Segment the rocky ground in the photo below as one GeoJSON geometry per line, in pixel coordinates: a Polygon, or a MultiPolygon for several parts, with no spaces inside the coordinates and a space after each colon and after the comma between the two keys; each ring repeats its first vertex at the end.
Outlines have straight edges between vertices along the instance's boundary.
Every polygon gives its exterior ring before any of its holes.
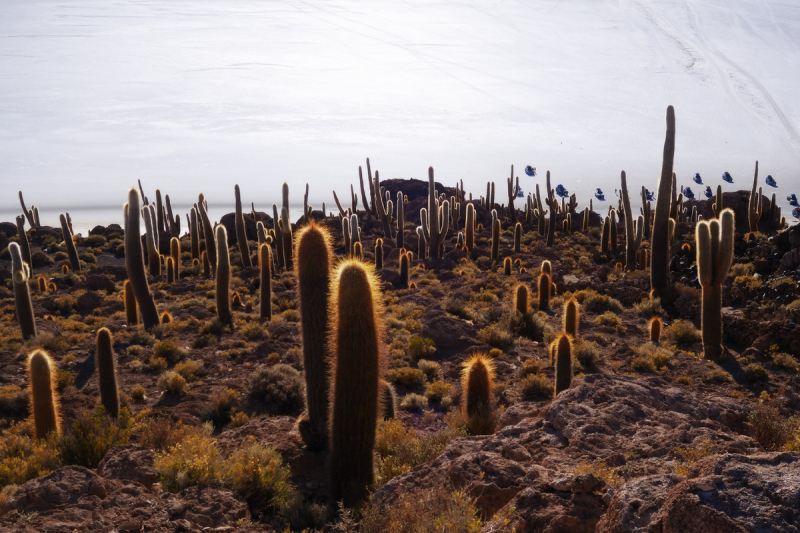
{"type": "MultiPolygon", "coordinates": [[[[455,231],[449,234],[445,258],[412,261],[411,286],[401,286],[395,243],[385,242],[381,290],[385,305],[387,377],[397,390],[397,419],[380,424],[376,454],[377,487],[371,502],[359,517],[339,516],[326,495],[325,454],[306,451],[294,426],[303,409],[301,342],[293,272],[275,272],[272,322],[258,321],[258,267],[242,268],[231,215],[223,217],[231,245],[232,287],[241,295],[233,332],[215,327],[214,283],[190,262],[188,237],[182,237],[182,278],[170,285],[164,275],[150,281],[160,311],[169,310],[173,320],[149,333],[126,324],[121,290],[126,276],[121,227],[98,227],[75,241],[86,267],[79,273],[61,273],[66,262],[60,229],[44,227],[28,231],[33,253],[32,294],[39,335],[24,342],[15,319],[7,246],[18,237],[15,224],[0,224],[0,484],[0,530],[18,531],[274,531],[310,529],[380,531],[476,531],[559,532],[799,531],[800,519],[800,441],[794,417],[800,404],[797,369],[800,355],[800,225],[778,230],[765,221],[748,243],[744,233],[748,192],[725,193],[723,204],[736,212],[735,261],[723,288],[724,359],[705,361],[699,335],[700,311],[692,224],[677,223],[672,245],[671,292],[661,300],[650,300],[648,270],[625,272],[615,264],[624,260],[624,229],[620,231],[618,252],[600,252],[600,217],[592,212],[589,231],[557,232],[555,246],[548,248],[533,224],[524,223],[521,253],[512,253],[513,229],[505,208],[499,262],[490,260],[489,213],[478,205],[476,247],[469,255],[455,247],[455,231]],[[289,467],[284,482],[274,484],[269,502],[260,501],[225,474],[208,478],[173,460],[181,444],[195,456],[213,448],[221,473],[244,448],[260,445],[289,467]],[[58,387],[66,442],[32,443],[28,424],[26,355],[37,346],[47,349],[58,367],[58,387]],[[496,430],[491,435],[469,435],[460,416],[462,361],[477,351],[489,352],[495,363],[496,430]],[[112,330],[122,402],[130,416],[114,423],[94,414],[99,396],[95,367],[95,331],[102,326],[112,330]],[[552,398],[553,373],[547,346],[562,328],[563,304],[572,296],[581,303],[580,328],[574,351],[576,376],[571,388],[552,398]],[[536,279],[544,259],[551,261],[556,286],[550,309],[537,314],[546,327],[541,335],[525,335],[513,326],[512,288],[519,282],[529,285],[536,307],[536,279]],[[648,343],[648,320],[661,315],[665,328],[660,345],[648,343]],[[273,369],[271,386],[264,390],[256,382],[266,369],[273,369]],[[38,275],[55,284],[54,291],[38,292],[38,275]],[[184,378],[180,388],[163,378],[172,371],[184,378]],[[510,276],[503,274],[503,256],[515,262],[510,276]]],[[[427,183],[407,179],[383,183],[394,198],[397,190],[407,193],[405,246],[416,251],[420,208],[426,204],[427,183]]],[[[381,224],[362,211],[359,215],[366,261],[371,262],[381,224]]],[[[340,221],[316,211],[313,216],[333,233],[335,254],[344,256],[340,221]]],[[[711,201],[694,202],[705,218],[712,218],[711,201]]],[[[255,221],[246,216],[248,239],[256,240],[255,221]]],[[[161,237],[162,253],[168,254],[168,234],[161,237]]],[[[255,216],[272,228],[269,214],[255,216]]]]}

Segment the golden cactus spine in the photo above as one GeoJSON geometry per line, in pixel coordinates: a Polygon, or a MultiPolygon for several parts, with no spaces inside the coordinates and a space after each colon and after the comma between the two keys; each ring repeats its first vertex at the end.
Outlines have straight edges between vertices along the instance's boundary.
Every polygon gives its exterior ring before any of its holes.
{"type": "Polygon", "coordinates": [[[529,292],[527,286],[521,283],[514,288],[514,305],[516,312],[520,313],[524,315],[528,313],[529,309],[528,307],[529,303],[529,292]]]}
{"type": "Polygon", "coordinates": [[[475,221],[475,209],[473,203],[468,203],[466,210],[465,235],[465,245],[468,251],[471,251],[474,247],[475,221]]]}
{"type": "Polygon", "coordinates": [[[538,279],[538,286],[539,308],[540,310],[545,311],[549,310],[549,305],[551,286],[550,276],[545,272],[543,270],[538,279]]]}
{"type": "Polygon", "coordinates": [[[111,333],[107,328],[103,327],[98,330],[96,339],[97,353],[97,372],[101,403],[104,407],[107,414],[114,418],[119,417],[119,399],[116,374],[112,337],[111,333]]]}
{"type": "Polygon", "coordinates": [[[128,276],[132,290],[142,317],[143,326],[148,331],[159,324],[159,317],[156,305],[148,283],[143,260],[143,253],[140,235],[139,216],[140,218],[139,197],[135,189],[131,188],[128,193],[128,202],[123,206],[125,225],[124,231],[125,243],[125,259],[128,276]]]}
{"type": "Polygon", "coordinates": [[[649,336],[650,342],[657,343],[659,342],[662,329],[663,325],[662,319],[658,317],[653,317],[649,322],[649,336]]]}
{"type": "Polygon", "coordinates": [[[564,307],[563,326],[564,332],[574,339],[578,337],[579,319],[579,304],[575,298],[572,298],[566,302],[564,307]]]}
{"type": "Polygon", "coordinates": [[[471,434],[491,434],[494,430],[494,418],[493,409],[494,389],[495,367],[491,357],[484,353],[478,353],[467,359],[463,364],[461,375],[463,396],[462,404],[463,414],[467,422],[467,427],[471,434]]]}
{"type": "Polygon", "coordinates": [[[329,390],[328,381],[330,367],[326,355],[328,336],[328,316],[330,281],[333,253],[331,247],[331,237],[326,229],[312,221],[301,229],[297,236],[296,258],[295,265],[301,320],[303,362],[306,385],[306,414],[298,423],[301,437],[310,450],[322,450],[327,443],[328,433],[329,390]]]}
{"type": "Polygon", "coordinates": [[[714,219],[709,222],[701,221],[696,228],[697,262],[698,277],[702,288],[702,315],[701,322],[704,357],[708,359],[717,359],[722,353],[722,284],[728,274],[733,258],[734,214],[731,209],[723,209],[720,219],[714,219]]]}
{"type": "Polygon", "coordinates": [[[217,260],[216,275],[216,299],[217,317],[222,323],[233,326],[233,316],[231,310],[230,273],[230,259],[227,238],[227,233],[224,225],[219,225],[216,229],[217,260]]]}
{"type": "Polygon", "coordinates": [[[375,260],[376,270],[383,270],[383,261],[384,257],[383,250],[383,239],[377,238],[375,244],[375,260]]]}
{"type": "Polygon", "coordinates": [[[377,279],[371,266],[356,260],[346,260],[337,267],[331,287],[331,304],[329,314],[329,350],[332,381],[331,396],[329,456],[330,490],[334,501],[342,501],[345,507],[354,507],[366,498],[374,482],[373,457],[377,420],[379,412],[379,378],[384,369],[380,346],[384,330],[381,321],[383,310],[377,279]]]}
{"type": "Polygon", "coordinates": [[[55,389],[55,384],[53,368],[49,355],[42,350],[37,349],[32,352],[28,359],[28,373],[30,404],[33,431],[35,440],[42,439],[52,432],[61,436],[61,424],[58,400],[55,389]]]}
{"type": "Polygon", "coordinates": [[[568,389],[571,385],[573,377],[572,358],[572,343],[570,338],[567,334],[563,334],[557,339],[555,361],[556,366],[555,371],[555,396],[564,390],[568,389]]]}

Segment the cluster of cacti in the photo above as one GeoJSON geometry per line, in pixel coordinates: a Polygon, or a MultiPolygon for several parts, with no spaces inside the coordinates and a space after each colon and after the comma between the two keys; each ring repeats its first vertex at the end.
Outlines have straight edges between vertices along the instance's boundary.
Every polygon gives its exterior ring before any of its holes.
{"type": "Polygon", "coordinates": [[[383,331],[381,320],[382,305],[375,275],[371,267],[355,259],[341,262],[336,270],[331,287],[331,302],[329,318],[329,349],[331,376],[329,447],[328,463],[330,475],[329,486],[333,501],[342,502],[347,507],[352,507],[365,500],[374,482],[373,453],[379,408],[379,381],[384,367],[380,347],[383,331]]]}
{"type": "Polygon", "coordinates": [[[723,209],[720,218],[709,222],[703,221],[698,224],[696,229],[697,263],[698,278],[702,289],[702,313],[701,322],[704,357],[712,360],[718,358],[722,353],[722,283],[726,278],[733,259],[734,213],[729,209],[723,209]]]}
{"type": "Polygon", "coordinates": [[[429,167],[428,172],[429,187],[428,202],[428,208],[422,208],[420,213],[422,233],[425,240],[429,256],[433,258],[440,258],[444,246],[444,242],[449,229],[450,208],[448,200],[444,200],[441,204],[436,192],[433,167],[429,167]]]}
{"type": "Polygon", "coordinates": [[[33,265],[32,266],[30,246],[27,234],[24,228],[25,219],[22,215],[16,217],[16,223],[18,234],[18,242],[23,260],[32,271],[33,265]]]}
{"type": "Polygon", "coordinates": [[[231,309],[230,272],[230,259],[227,238],[227,231],[223,225],[218,225],[216,229],[217,256],[215,292],[217,317],[221,323],[228,325],[233,326],[233,317],[231,309]]]}
{"type": "Polygon", "coordinates": [[[197,204],[195,206],[200,216],[200,219],[205,247],[204,251],[207,256],[207,260],[210,267],[210,272],[206,274],[214,277],[217,262],[216,251],[215,233],[208,214],[206,201],[204,195],[200,193],[197,204]]]}
{"type": "Polygon", "coordinates": [[[144,266],[142,246],[140,237],[139,222],[140,211],[139,206],[139,197],[132,187],[128,194],[128,201],[123,207],[125,226],[124,230],[125,244],[125,261],[130,285],[142,317],[143,326],[148,331],[159,324],[159,317],[153,295],[150,291],[144,266]]]}
{"type": "Polygon", "coordinates": [[[669,258],[671,197],[670,195],[674,180],[673,173],[673,167],[675,147],[675,118],[673,106],[668,106],[666,117],[667,127],[663,154],[661,175],[657,192],[656,204],[651,239],[651,287],[657,296],[667,287],[669,280],[669,258]]]}
{"type": "Polygon", "coordinates": [[[12,281],[14,293],[16,315],[22,334],[23,339],[27,340],[36,336],[36,326],[28,281],[30,277],[30,272],[28,264],[23,261],[19,244],[11,242],[8,248],[11,258],[12,263],[11,267],[12,281]]]}
{"type": "Polygon", "coordinates": [[[19,191],[18,194],[19,199],[22,209],[24,217],[26,218],[31,228],[37,228],[41,226],[39,218],[38,208],[32,204],[30,209],[26,208],[23,198],[22,191],[19,191]]]}
{"type": "MultiPolygon", "coordinates": [[[[392,231],[391,219],[393,211],[393,206],[387,190],[385,200],[380,184],[379,173],[376,169],[373,187],[373,197],[376,214],[382,225],[385,239],[390,240],[394,238],[392,231]]],[[[368,163],[368,176],[369,178],[370,168],[368,163]]]]}
{"type": "Polygon", "coordinates": [[[328,313],[331,263],[333,256],[330,243],[331,237],[325,228],[312,222],[301,229],[297,236],[296,259],[296,274],[301,318],[303,357],[306,386],[306,414],[298,423],[299,433],[310,450],[318,450],[323,449],[327,442],[329,396],[328,387],[328,376],[330,369],[326,356],[328,332],[328,313]]]}
{"type": "Polygon", "coordinates": [[[637,255],[644,235],[645,217],[641,214],[637,220],[636,227],[634,230],[633,215],[627,185],[626,173],[623,169],[621,173],[621,198],[624,210],[624,215],[626,235],[626,258],[625,269],[631,271],[636,269],[637,255]]]}
{"type": "Polygon", "coordinates": [[[461,375],[462,383],[462,408],[467,427],[472,434],[490,434],[494,432],[494,408],[493,403],[494,391],[495,366],[490,356],[484,353],[477,353],[463,362],[461,375]]]}
{"type": "Polygon", "coordinates": [[[30,354],[28,360],[28,375],[30,406],[34,439],[43,439],[52,433],[61,436],[61,423],[58,400],[55,388],[55,377],[52,363],[48,354],[42,350],[37,349],[30,354]]]}

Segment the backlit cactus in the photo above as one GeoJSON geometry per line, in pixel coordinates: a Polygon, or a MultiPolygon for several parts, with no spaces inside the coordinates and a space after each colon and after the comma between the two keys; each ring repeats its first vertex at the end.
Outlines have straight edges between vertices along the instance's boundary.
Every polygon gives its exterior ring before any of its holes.
{"type": "Polygon", "coordinates": [[[180,250],[180,243],[177,237],[172,237],[170,240],[170,257],[172,258],[174,271],[174,279],[177,280],[180,278],[180,267],[181,263],[180,250]]]}
{"type": "Polygon", "coordinates": [[[441,209],[439,199],[436,195],[433,167],[429,167],[428,172],[429,188],[427,209],[423,208],[420,213],[422,231],[427,245],[429,258],[440,258],[444,242],[449,229],[450,210],[449,201],[445,200],[441,203],[441,209]]]}
{"type": "Polygon", "coordinates": [[[272,317],[271,291],[272,275],[272,265],[271,248],[269,244],[265,243],[259,246],[260,278],[260,286],[259,307],[260,319],[269,321],[272,317]]]}
{"type": "Polygon", "coordinates": [[[571,386],[573,377],[572,356],[572,343],[570,337],[566,334],[561,334],[556,341],[555,370],[555,394],[557,396],[561,392],[568,389],[571,386]]]}
{"type": "Polygon", "coordinates": [[[575,298],[570,298],[565,304],[564,308],[563,325],[564,333],[570,336],[574,339],[578,337],[579,317],[579,304],[575,298]]]}
{"type": "Polygon", "coordinates": [[[139,197],[135,189],[131,188],[128,193],[128,202],[123,206],[125,225],[124,231],[125,245],[125,261],[130,284],[142,317],[142,322],[147,332],[159,323],[159,316],[153,296],[150,291],[144,267],[139,221],[140,214],[139,203],[139,197]]]}
{"type": "Polygon", "coordinates": [[[15,303],[15,309],[17,318],[22,334],[23,339],[27,340],[36,336],[36,324],[32,304],[29,285],[29,271],[26,264],[23,262],[20,248],[17,243],[11,242],[8,247],[12,262],[11,269],[15,303]]]}
{"type": "Polygon", "coordinates": [[[494,433],[495,419],[493,410],[495,367],[491,357],[484,353],[477,353],[463,362],[461,375],[463,396],[462,403],[462,408],[467,427],[470,433],[478,435],[483,434],[489,434],[494,433]]]}
{"type": "Polygon", "coordinates": [[[543,270],[538,279],[538,287],[539,309],[543,311],[549,311],[549,304],[551,287],[550,275],[543,270]]]}
{"type": "Polygon", "coordinates": [[[215,291],[217,316],[221,323],[233,326],[233,316],[231,311],[230,272],[230,259],[227,238],[227,233],[224,225],[219,225],[216,229],[217,258],[216,275],[216,287],[215,291]]]}
{"type": "Polygon", "coordinates": [[[723,209],[723,198],[721,185],[718,184],[715,198],[712,207],[715,217],[719,217],[723,209]]]}
{"type": "Polygon", "coordinates": [[[529,292],[527,286],[521,283],[515,287],[513,291],[514,297],[514,305],[515,311],[524,315],[529,312],[529,292]]]}
{"type": "Polygon", "coordinates": [[[300,230],[297,237],[296,259],[295,264],[301,321],[303,356],[306,386],[306,415],[297,423],[301,436],[310,450],[322,450],[327,443],[329,396],[328,380],[330,369],[329,362],[326,357],[326,350],[328,338],[328,315],[330,279],[333,256],[330,242],[332,238],[324,227],[311,222],[300,230]]]}
{"type": "Polygon", "coordinates": [[[673,184],[673,168],[675,148],[675,116],[673,106],[668,106],[666,116],[667,127],[663,152],[661,175],[657,192],[656,204],[651,239],[651,286],[656,295],[660,295],[669,283],[669,265],[670,259],[669,248],[670,234],[669,225],[671,206],[671,195],[673,184]]]}
{"type": "Polygon", "coordinates": [[[114,418],[119,417],[119,400],[112,337],[111,333],[106,327],[98,329],[96,341],[97,352],[96,354],[98,382],[101,402],[104,407],[107,414],[114,418]]]}
{"type": "Polygon", "coordinates": [[[519,179],[517,176],[516,186],[514,180],[514,168],[512,163],[511,168],[511,176],[507,180],[508,197],[509,201],[508,206],[510,219],[513,224],[517,223],[516,213],[514,205],[514,201],[517,196],[517,191],[519,188],[519,179]]]}
{"type": "Polygon", "coordinates": [[[191,207],[190,214],[189,228],[191,247],[191,253],[192,259],[200,259],[200,242],[198,226],[198,215],[196,207],[191,207]]]}
{"type": "Polygon", "coordinates": [[[81,270],[80,262],[75,244],[73,238],[72,232],[67,222],[66,216],[62,213],[59,217],[61,225],[62,233],[70,264],[71,269],[76,272],[80,272],[81,270]]]}
{"type": "Polygon", "coordinates": [[[345,260],[337,267],[331,286],[331,304],[329,314],[329,350],[331,373],[331,396],[329,456],[329,486],[333,501],[342,501],[345,507],[353,508],[367,497],[374,482],[374,449],[377,420],[380,413],[379,396],[379,380],[384,368],[381,350],[383,309],[377,279],[371,266],[356,260],[345,260]]]}
{"type": "Polygon", "coordinates": [[[175,268],[173,259],[170,255],[166,260],[167,282],[169,284],[174,284],[175,280],[175,268]]]}
{"type": "Polygon", "coordinates": [[[396,395],[393,386],[385,380],[380,380],[379,386],[380,388],[380,393],[382,412],[382,418],[386,420],[395,418],[396,410],[396,395]]]}
{"type": "Polygon", "coordinates": [[[465,245],[468,251],[471,251],[474,247],[475,221],[475,209],[473,203],[468,203],[466,210],[465,235],[465,245]]]}
{"type": "Polygon", "coordinates": [[[624,211],[624,215],[626,239],[626,257],[625,270],[631,271],[636,269],[637,255],[644,233],[644,218],[641,214],[634,229],[633,215],[627,185],[626,173],[623,169],[621,173],[621,192],[624,211]]]}
{"type": "Polygon", "coordinates": [[[506,276],[510,276],[511,274],[512,266],[512,262],[510,257],[506,257],[505,259],[504,257],[504,275],[506,276]]]}
{"type": "Polygon", "coordinates": [[[205,250],[210,268],[210,272],[206,275],[214,276],[217,262],[217,246],[215,240],[215,233],[208,214],[204,195],[201,193],[198,200],[199,213],[204,237],[205,246],[205,250]]]}
{"type": "Polygon", "coordinates": [[[31,257],[30,245],[27,234],[24,228],[25,219],[22,215],[16,217],[16,224],[18,232],[18,241],[20,248],[22,259],[32,271],[33,267],[31,257]]]}
{"type": "Polygon", "coordinates": [[[30,404],[33,434],[35,439],[44,439],[51,433],[61,436],[61,424],[58,400],[55,389],[55,377],[52,363],[48,354],[42,350],[37,349],[32,352],[28,359],[28,376],[30,404]]]}
{"type": "Polygon", "coordinates": [[[235,194],[235,230],[243,267],[247,268],[252,266],[252,262],[250,256],[249,246],[245,229],[245,222],[242,210],[241,197],[239,185],[237,183],[234,188],[235,194]]]}
{"type": "Polygon", "coordinates": [[[758,177],[758,161],[755,162],[755,170],[753,184],[750,195],[748,205],[748,220],[750,232],[758,232],[758,223],[762,215],[763,210],[762,197],[762,189],[759,187],[757,191],[758,177]]]}
{"type": "Polygon", "coordinates": [[[401,285],[406,286],[408,285],[409,277],[409,259],[408,255],[401,250],[399,258],[400,276],[400,281],[401,285]]]}
{"type": "Polygon", "coordinates": [[[649,334],[649,341],[655,343],[659,343],[661,333],[663,325],[663,320],[659,317],[653,317],[649,322],[648,328],[649,334]]]}
{"type": "Polygon", "coordinates": [[[405,222],[404,213],[404,208],[403,193],[398,190],[397,195],[396,209],[397,215],[396,214],[397,227],[396,244],[397,248],[402,248],[405,246],[404,239],[404,226],[405,222]]]}
{"type": "MultiPolygon", "coordinates": [[[[550,185],[550,171],[548,170],[546,174],[546,186],[547,198],[545,202],[549,208],[550,216],[548,224],[546,244],[548,247],[552,247],[554,243],[554,237],[556,229],[557,214],[559,207],[554,195],[554,191],[550,185]]],[[[538,183],[537,185],[537,196],[538,194],[538,183]]]]}
{"type": "Polygon", "coordinates": [[[130,280],[125,280],[123,284],[123,295],[125,308],[126,320],[127,325],[138,325],[138,314],[137,303],[135,298],[130,280]]]}
{"type": "Polygon", "coordinates": [[[375,260],[376,270],[383,270],[383,261],[384,257],[383,246],[383,239],[379,238],[375,242],[375,254],[374,252],[375,260]]]}
{"type": "Polygon", "coordinates": [[[728,274],[733,258],[734,214],[731,209],[724,209],[719,219],[699,222],[696,229],[697,261],[698,278],[702,289],[702,314],[701,323],[704,357],[713,360],[719,358],[723,351],[721,344],[722,338],[722,284],[728,274]]]}

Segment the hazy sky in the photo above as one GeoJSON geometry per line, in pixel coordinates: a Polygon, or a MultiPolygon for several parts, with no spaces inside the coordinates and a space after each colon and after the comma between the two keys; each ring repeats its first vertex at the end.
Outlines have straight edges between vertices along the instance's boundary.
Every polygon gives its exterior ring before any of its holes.
{"type": "Polygon", "coordinates": [[[0,3],[0,213],[17,210],[16,190],[23,188],[27,202],[58,209],[92,205],[121,206],[127,189],[140,178],[150,192],[158,186],[178,203],[190,203],[203,190],[211,203],[233,203],[233,184],[241,184],[244,201],[265,207],[278,200],[282,181],[292,184],[294,202],[301,202],[304,183],[311,183],[311,202],[332,204],[331,188],[345,194],[367,156],[384,178],[425,177],[428,165],[435,166],[437,179],[449,185],[461,178],[477,196],[493,178],[503,198],[505,181],[513,162],[527,192],[534,182],[521,172],[525,164],[552,170],[554,181],[584,194],[600,185],[611,194],[624,167],[634,188],[644,184],[653,190],[660,167],[666,105],[675,104],[677,117],[676,169],[684,184],[698,171],[715,187],[723,170],[733,173],[737,188],[749,188],[754,161],[780,181],[779,198],[800,190],[800,5],[794,0],[684,0],[521,0],[473,2],[372,0],[134,2],[25,0],[0,3]]]}

